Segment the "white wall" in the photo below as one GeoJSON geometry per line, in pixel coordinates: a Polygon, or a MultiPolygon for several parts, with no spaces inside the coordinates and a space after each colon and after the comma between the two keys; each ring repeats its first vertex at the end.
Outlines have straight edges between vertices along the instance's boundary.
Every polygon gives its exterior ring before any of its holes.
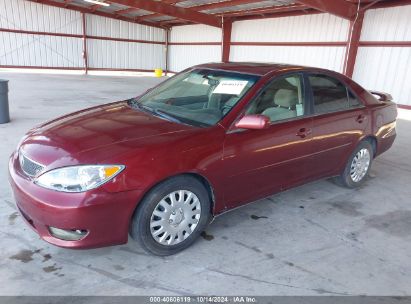
{"type": "MultiPolygon", "coordinates": [[[[160,44],[152,44],[132,42],[116,41],[92,39],[87,39],[87,46],[89,57],[89,68],[131,69],[145,69],[152,70],[156,68],[165,68],[165,60],[164,45],[160,44]]],[[[117,38],[132,40],[143,40],[165,42],[165,31],[161,29],[127,22],[93,15],[87,15],[87,35],[117,38]]]]}
{"type": "MultiPolygon", "coordinates": [[[[0,0],[0,28],[16,30],[59,33],[74,35],[76,37],[63,37],[4,32],[0,31],[0,66],[21,66],[67,68],[84,68],[82,33],[83,34],[82,16],[79,12],[35,3],[23,0],[0,0]]],[[[164,45],[160,44],[92,39],[87,39],[88,58],[89,68],[128,69],[136,69],[151,70],[165,67],[165,60],[164,45]]],[[[87,35],[134,40],[143,40],[161,42],[165,42],[165,31],[161,29],[87,14],[87,35]]]]}
{"type": "Polygon", "coordinates": [[[315,42],[346,41],[348,34],[348,29],[349,23],[346,19],[339,18],[329,14],[312,14],[314,15],[296,16],[242,21],[238,22],[234,22],[232,32],[232,42],[315,42]]]}
{"type": "MultiPolygon", "coordinates": [[[[350,23],[343,19],[327,14],[318,14],[303,16],[265,19],[234,22],[231,40],[234,45],[231,46],[230,61],[247,61],[276,62],[317,66],[331,69],[342,72],[345,52],[345,46],[258,46],[252,45],[246,46],[234,44],[240,42],[255,43],[268,42],[346,42],[350,23]]],[[[170,71],[180,71],[192,65],[209,62],[221,61],[221,29],[202,25],[175,26],[171,31],[170,60],[170,71]],[[213,42],[219,45],[194,45],[194,43],[207,43],[213,42]],[[185,43],[182,45],[173,45],[173,43],[185,43]]]]}
{"type": "MultiPolygon", "coordinates": [[[[289,63],[322,67],[342,72],[345,50],[343,43],[347,40],[349,25],[348,21],[328,14],[311,15],[243,21],[233,23],[230,61],[253,61],[289,63]],[[306,42],[335,43],[342,44],[338,46],[293,46],[281,45],[292,42],[306,42]],[[259,46],[253,45],[237,45],[242,43],[273,43],[278,45],[259,46]]],[[[76,37],[62,37],[5,32],[0,31],[0,66],[21,66],[75,68],[83,68],[82,15],[77,12],[21,0],[0,0],[0,28],[8,29],[69,34],[76,37]]],[[[411,106],[411,47],[389,45],[399,41],[411,42],[411,5],[388,8],[367,10],[360,42],[385,42],[386,46],[368,46],[360,45],[353,78],[365,87],[388,92],[392,94],[396,102],[411,106]]],[[[160,44],[104,40],[88,39],[87,47],[90,68],[129,69],[152,69],[165,66],[164,46],[160,44]]],[[[178,71],[193,65],[208,62],[221,61],[221,29],[203,25],[175,26],[170,33],[169,70],[178,71]]],[[[91,15],[87,15],[87,35],[92,36],[102,36],[117,39],[158,41],[162,43],[165,39],[165,32],[160,29],[91,15]]]]}
{"type": "MultiPolygon", "coordinates": [[[[83,67],[82,50],[82,40],[78,38],[59,37],[0,32],[0,65],[33,66],[39,66],[50,67],[54,66],[65,67],[83,67]]],[[[78,35],[82,34],[81,17],[80,13],[63,9],[37,4],[31,2],[20,0],[0,0],[0,28],[24,30],[29,31],[44,31],[78,35]]]]}
{"type": "Polygon", "coordinates": [[[349,21],[327,14],[310,15],[276,18],[242,21],[233,23],[232,42],[234,45],[231,48],[230,61],[249,61],[274,62],[296,64],[314,66],[331,69],[342,72],[343,68],[345,49],[345,45],[337,46],[288,46],[284,45],[274,46],[235,45],[237,43],[276,43],[278,44],[290,42],[345,42],[348,36],[349,26],[349,21]]]}
{"type": "MultiPolygon", "coordinates": [[[[391,93],[397,103],[405,105],[411,105],[411,46],[398,47],[388,46],[360,46],[355,67],[353,78],[367,89],[371,89],[383,91],[391,93]]],[[[411,5],[389,8],[368,10],[365,16],[363,28],[361,35],[361,42],[387,42],[406,41],[411,42],[411,5]]]]}
{"type": "Polygon", "coordinates": [[[284,63],[319,67],[342,72],[345,53],[345,47],[303,46],[232,46],[230,57],[230,61],[250,61],[265,62],[284,63]]]}
{"type": "MultiPolygon", "coordinates": [[[[232,32],[232,43],[230,55],[230,61],[251,61],[287,63],[321,67],[342,72],[344,63],[346,49],[345,44],[348,38],[349,28],[349,21],[327,14],[312,15],[265,19],[234,22],[232,32]],[[337,43],[339,46],[290,46],[286,44],[304,42],[337,43]],[[272,44],[276,45],[253,45],[253,43],[272,44]],[[243,43],[251,45],[238,45],[243,43]]],[[[391,93],[398,104],[411,105],[411,46],[400,47],[386,46],[360,46],[357,59],[353,78],[366,88],[384,91],[391,93]]],[[[188,45],[170,45],[170,70],[179,71],[187,67],[197,64],[221,60],[221,45],[189,45],[196,42],[221,42],[221,31],[216,28],[201,25],[175,26],[171,33],[171,42],[184,43],[188,45]]],[[[361,38],[361,42],[368,41],[381,42],[406,41],[411,42],[411,5],[389,8],[368,10],[365,17],[361,38]]]]}
{"type": "Polygon", "coordinates": [[[221,29],[214,27],[203,25],[189,25],[185,26],[177,26],[172,28],[170,35],[169,57],[170,63],[168,68],[172,71],[177,72],[194,65],[209,62],[217,62],[221,61],[221,29]],[[217,45],[189,45],[189,43],[211,43],[209,42],[219,44],[217,45]],[[187,43],[182,45],[173,45],[173,43],[187,43]]]}

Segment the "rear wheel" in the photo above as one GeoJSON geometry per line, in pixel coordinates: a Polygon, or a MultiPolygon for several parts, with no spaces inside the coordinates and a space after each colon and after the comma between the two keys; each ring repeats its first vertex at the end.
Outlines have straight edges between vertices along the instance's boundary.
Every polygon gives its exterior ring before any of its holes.
{"type": "Polygon", "coordinates": [[[335,179],[338,184],[350,188],[355,188],[361,186],[364,182],[370,170],[374,154],[373,147],[369,141],[362,141],[357,147],[349,158],[347,163],[343,172],[340,176],[335,179]]]}
{"type": "Polygon", "coordinates": [[[175,254],[191,245],[208,224],[210,216],[210,199],[207,191],[200,181],[188,176],[181,176],[166,181],[152,189],[139,205],[137,211],[133,217],[131,225],[130,233],[133,239],[137,240],[145,250],[153,254],[162,256],[175,254]]]}

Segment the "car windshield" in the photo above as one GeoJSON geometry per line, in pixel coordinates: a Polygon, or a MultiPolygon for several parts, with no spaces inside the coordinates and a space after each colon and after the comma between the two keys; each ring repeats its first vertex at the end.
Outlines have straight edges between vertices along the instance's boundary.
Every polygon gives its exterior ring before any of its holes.
{"type": "Polygon", "coordinates": [[[137,100],[133,100],[131,105],[166,119],[177,122],[197,126],[209,126],[217,124],[238,102],[255,83],[259,78],[258,76],[217,70],[199,69],[195,69],[175,76],[147,93],[137,100]]]}

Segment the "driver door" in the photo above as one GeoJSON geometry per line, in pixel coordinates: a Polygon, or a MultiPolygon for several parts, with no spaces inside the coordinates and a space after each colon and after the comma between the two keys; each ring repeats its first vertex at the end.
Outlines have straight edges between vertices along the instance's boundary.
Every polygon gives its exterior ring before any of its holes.
{"type": "Polygon", "coordinates": [[[312,119],[309,112],[310,107],[306,99],[304,81],[301,74],[291,74],[281,77],[277,77],[268,84],[257,97],[250,102],[244,114],[260,114],[269,116],[271,123],[267,129],[255,130],[237,129],[233,126],[227,133],[224,146],[223,162],[226,169],[225,186],[225,200],[227,208],[232,208],[265,197],[303,182],[309,177],[309,173],[305,170],[313,149],[311,141],[312,119]]]}

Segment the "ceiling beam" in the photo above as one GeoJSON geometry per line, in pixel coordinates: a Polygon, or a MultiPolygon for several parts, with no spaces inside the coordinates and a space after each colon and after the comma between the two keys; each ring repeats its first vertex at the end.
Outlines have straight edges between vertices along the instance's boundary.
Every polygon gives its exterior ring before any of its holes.
{"type": "Polygon", "coordinates": [[[89,8],[85,7],[82,7],[75,5],[63,2],[58,2],[51,0],[28,0],[28,1],[41,4],[72,10],[84,13],[86,13],[100,16],[124,21],[143,25],[160,28],[165,29],[165,27],[164,26],[149,22],[139,21],[134,18],[123,16],[113,15],[115,14],[99,11],[93,11],[89,8]]]}
{"type": "Polygon", "coordinates": [[[392,0],[390,1],[382,1],[374,5],[372,8],[383,8],[400,6],[407,5],[411,5],[411,0],[392,0]]]}
{"type": "Polygon", "coordinates": [[[145,10],[160,14],[169,16],[188,21],[196,23],[204,24],[216,27],[221,27],[221,22],[219,18],[192,10],[180,7],[175,6],[162,2],[150,0],[110,0],[110,2],[119,4],[131,7],[145,10]]]}
{"type": "Polygon", "coordinates": [[[180,2],[187,1],[185,0],[162,0],[161,2],[168,4],[172,4],[173,5],[180,2]]]}
{"type": "Polygon", "coordinates": [[[118,15],[130,13],[136,11],[140,9],[132,8],[126,8],[128,9],[123,9],[115,11],[114,10],[114,14],[118,15]]]}
{"type": "MultiPolygon", "coordinates": [[[[228,12],[212,14],[218,16],[230,17],[231,16],[244,16],[254,14],[269,14],[277,12],[282,13],[282,12],[293,11],[300,9],[310,9],[306,6],[301,4],[293,4],[295,5],[290,5],[274,6],[251,9],[252,10],[232,10],[228,12]]],[[[217,2],[206,4],[202,4],[195,6],[189,7],[190,10],[200,11],[228,7],[226,8],[244,4],[255,3],[261,2],[261,0],[226,0],[228,1],[217,2]]],[[[162,16],[161,14],[151,14],[149,15],[145,15],[138,18],[139,20],[143,20],[150,19],[155,17],[162,16]]],[[[162,22],[165,24],[170,23],[181,23],[181,21],[175,19],[162,22]]]]}
{"type": "Polygon", "coordinates": [[[185,21],[186,20],[175,19],[171,19],[173,20],[169,20],[161,21],[160,24],[166,27],[171,27],[175,25],[184,25],[193,24],[193,23],[185,21]]]}
{"type": "MultiPolygon", "coordinates": [[[[196,6],[192,6],[188,8],[188,9],[196,11],[201,11],[211,9],[220,8],[239,5],[244,4],[259,2],[261,2],[261,0],[230,0],[226,1],[218,2],[206,4],[201,4],[196,6]]],[[[162,14],[148,14],[150,15],[145,15],[138,19],[142,20],[149,19],[157,17],[162,16],[162,14]]],[[[180,0],[177,2],[181,2],[186,0],[180,0]]]]}
{"type": "Polygon", "coordinates": [[[375,0],[371,2],[361,6],[361,10],[365,10],[369,9],[374,5],[383,0],[375,0]]]}
{"type": "Polygon", "coordinates": [[[258,15],[254,14],[255,15],[245,15],[243,16],[233,17],[233,21],[255,20],[271,18],[277,18],[295,16],[300,16],[317,14],[322,13],[319,11],[314,9],[308,8],[310,9],[303,10],[299,10],[287,12],[266,13],[258,15]]]}
{"type": "Polygon", "coordinates": [[[233,6],[241,5],[245,4],[261,2],[261,0],[227,0],[229,1],[216,2],[214,3],[202,4],[190,7],[190,9],[192,9],[198,11],[208,10],[212,9],[228,7],[233,6]]]}
{"type": "Polygon", "coordinates": [[[297,0],[297,2],[308,6],[312,8],[344,18],[350,20],[354,20],[357,10],[357,5],[351,3],[344,0],[297,0]]]}
{"type": "MultiPolygon", "coordinates": [[[[161,14],[155,13],[153,14],[149,14],[141,16],[138,17],[138,20],[143,21],[141,20],[149,19],[161,16],[164,16],[161,14]]],[[[187,1],[185,0],[164,0],[161,2],[168,4],[173,4],[173,5],[179,2],[187,1]]]]}
{"type": "Polygon", "coordinates": [[[94,4],[94,5],[87,7],[92,11],[90,12],[94,12],[96,11],[102,7],[102,5],[98,4],[94,4]]]}
{"type": "MultiPolygon", "coordinates": [[[[149,14],[139,17],[139,20],[143,20],[157,17],[164,16],[161,14],[155,13],[153,14],[149,14]]],[[[175,4],[180,2],[187,1],[185,0],[164,0],[161,2],[168,4],[175,4]]]]}
{"type": "Polygon", "coordinates": [[[236,11],[232,11],[224,13],[219,13],[216,15],[220,15],[226,17],[238,17],[252,15],[264,15],[268,14],[281,13],[306,10],[306,9],[312,9],[304,5],[298,4],[292,4],[294,5],[280,6],[279,6],[260,8],[246,10],[236,11]]]}
{"type": "MultiPolygon", "coordinates": [[[[227,18],[232,18],[235,20],[241,20],[242,17],[253,16],[259,18],[267,16],[272,17],[276,17],[276,14],[282,17],[288,13],[292,14],[295,13],[303,15],[310,13],[313,11],[320,13],[319,11],[313,9],[301,4],[295,4],[291,5],[277,6],[271,7],[259,8],[248,10],[232,11],[224,13],[218,13],[214,16],[221,16],[227,18]]],[[[168,20],[163,22],[162,24],[172,24],[181,23],[181,21],[176,19],[168,20]]]]}

